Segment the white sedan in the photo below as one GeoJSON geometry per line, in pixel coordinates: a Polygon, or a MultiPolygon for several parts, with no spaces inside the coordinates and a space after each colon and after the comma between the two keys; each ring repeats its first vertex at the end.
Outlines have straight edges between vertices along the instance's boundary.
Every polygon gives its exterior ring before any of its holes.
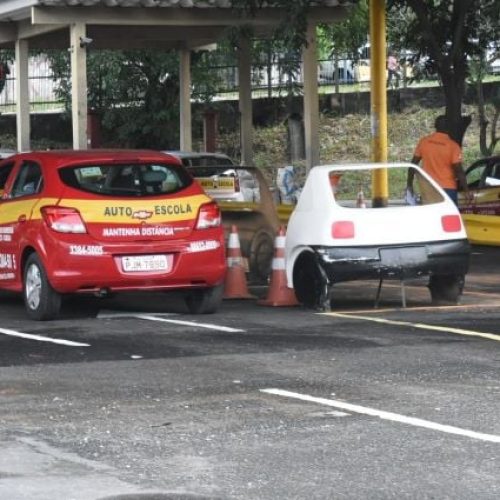
{"type": "Polygon", "coordinates": [[[468,267],[470,248],[458,209],[441,188],[424,172],[412,163],[392,164],[331,165],[315,167],[309,173],[296,207],[289,220],[286,239],[286,269],[288,286],[295,289],[298,300],[307,307],[324,310],[330,307],[332,285],[338,282],[361,279],[402,279],[429,276],[429,288],[434,303],[456,303],[461,295],[468,267]],[[389,187],[387,203],[372,203],[372,180],[374,171],[386,167],[389,187]],[[405,192],[408,169],[414,169],[414,193],[405,192]]]}

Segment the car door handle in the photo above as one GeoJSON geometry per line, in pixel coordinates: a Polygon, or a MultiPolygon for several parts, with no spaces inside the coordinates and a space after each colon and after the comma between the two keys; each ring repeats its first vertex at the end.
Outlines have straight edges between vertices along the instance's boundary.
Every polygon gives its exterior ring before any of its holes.
{"type": "Polygon", "coordinates": [[[23,223],[26,222],[27,218],[25,214],[23,214],[18,217],[18,221],[19,223],[23,223]]]}

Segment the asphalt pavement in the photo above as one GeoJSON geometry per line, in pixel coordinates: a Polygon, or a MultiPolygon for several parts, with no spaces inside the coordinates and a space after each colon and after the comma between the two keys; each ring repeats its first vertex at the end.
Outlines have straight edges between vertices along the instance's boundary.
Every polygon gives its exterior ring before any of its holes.
{"type": "MultiPolygon", "coordinates": [[[[205,499],[500,499],[500,248],[475,248],[463,298],[458,306],[432,307],[424,280],[404,283],[406,307],[402,307],[402,285],[398,282],[384,282],[376,308],[377,282],[356,282],[335,286],[332,312],[323,315],[297,307],[274,308],[259,306],[255,300],[225,301],[219,314],[203,316],[188,315],[179,296],[162,294],[129,294],[106,300],[68,299],[64,318],[54,322],[33,322],[26,319],[20,297],[7,294],[0,295],[0,500],[205,499]]],[[[251,291],[261,297],[267,289],[255,286],[251,291]]]]}

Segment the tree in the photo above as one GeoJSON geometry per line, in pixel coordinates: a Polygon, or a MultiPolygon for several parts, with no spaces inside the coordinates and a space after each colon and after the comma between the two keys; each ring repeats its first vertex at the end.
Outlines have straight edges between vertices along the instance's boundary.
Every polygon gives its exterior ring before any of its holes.
{"type": "Polygon", "coordinates": [[[336,54],[340,54],[353,60],[358,60],[360,57],[359,49],[365,45],[368,41],[369,23],[369,8],[367,0],[359,0],[358,4],[350,10],[347,18],[341,22],[325,25],[320,25],[319,34],[319,41],[320,51],[328,52],[329,57],[336,54]]]}
{"type": "MultiPolygon", "coordinates": [[[[98,50],[88,52],[87,64],[88,86],[88,107],[101,116],[104,129],[112,132],[112,142],[130,147],[164,149],[177,149],[179,138],[178,127],[171,126],[179,121],[179,59],[176,51],[139,50],[122,51],[98,50]]],[[[51,62],[54,80],[58,83],[57,93],[69,112],[71,104],[71,84],[69,70],[69,56],[67,51],[51,51],[47,54],[51,62]]],[[[214,76],[203,66],[196,65],[196,61],[200,58],[200,54],[193,54],[193,99],[206,102],[212,99],[215,94],[214,76]]]]}
{"type": "Polygon", "coordinates": [[[413,50],[419,60],[423,60],[427,68],[438,75],[443,87],[447,116],[450,128],[450,136],[460,144],[467,128],[471,121],[471,116],[462,116],[462,106],[465,94],[467,77],[469,73],[469,61],[480,54],[486,42],[500,39],[500,2],[496,0],[388,0],[389,15],[397,16],[399,22],[393,25],[390,33],[391,41],[395,47],[413,50]]]}
{"type": "Polygon", "coordinates": [[[479,143],[481,154],[486,157],[490,156],[494,153],[496,146],[500,141],[500,137],[497,132],[500,119],[500,90],[488,100],[485,97],[483,81],[489,69],[490,65],[500,54],[493,50],[491,54],[488,58],[488,52],[483,52],[481,57],[471,62],[470,67],[470,81],[476,91],[479,128],[479,143]]]}
{"type": "Polygon", "coordinates": [[[325,56],[334,61],[333,79],[334,79],[336,92],[339,93],[339,78],[348,79],[346,63],[342,68],[339,63],[340,58],[348,58],[355,65],[359,60],[361,56],[360,49],[368,43],[369,21],[369,9],[367,0],[360,0],[356,6],[351,9],[347,17],[344,21],[331,24],[323,24],[319,26],[318,33],[318,45],[321,59],[325,56]]]}

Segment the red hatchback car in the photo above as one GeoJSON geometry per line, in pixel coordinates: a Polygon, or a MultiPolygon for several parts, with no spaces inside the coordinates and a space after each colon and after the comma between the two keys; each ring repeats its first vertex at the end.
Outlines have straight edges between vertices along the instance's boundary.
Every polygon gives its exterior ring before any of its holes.
{"type": "Polygon", "coordinates": [[[101,295],[116,291],[186,289],[186,305],[191,313],[213,313],[222,301],[223,283],[226,268],[223,232],[219,208],[204,192],[175,157],[153,151],[121,150],[72,151],[68,150],[17,154],[0,162],[0,289],[22,292],[27,312],[32,319],[43,320],[54,318],[59,314],[62,294],[91,293],[101,295]]]}

